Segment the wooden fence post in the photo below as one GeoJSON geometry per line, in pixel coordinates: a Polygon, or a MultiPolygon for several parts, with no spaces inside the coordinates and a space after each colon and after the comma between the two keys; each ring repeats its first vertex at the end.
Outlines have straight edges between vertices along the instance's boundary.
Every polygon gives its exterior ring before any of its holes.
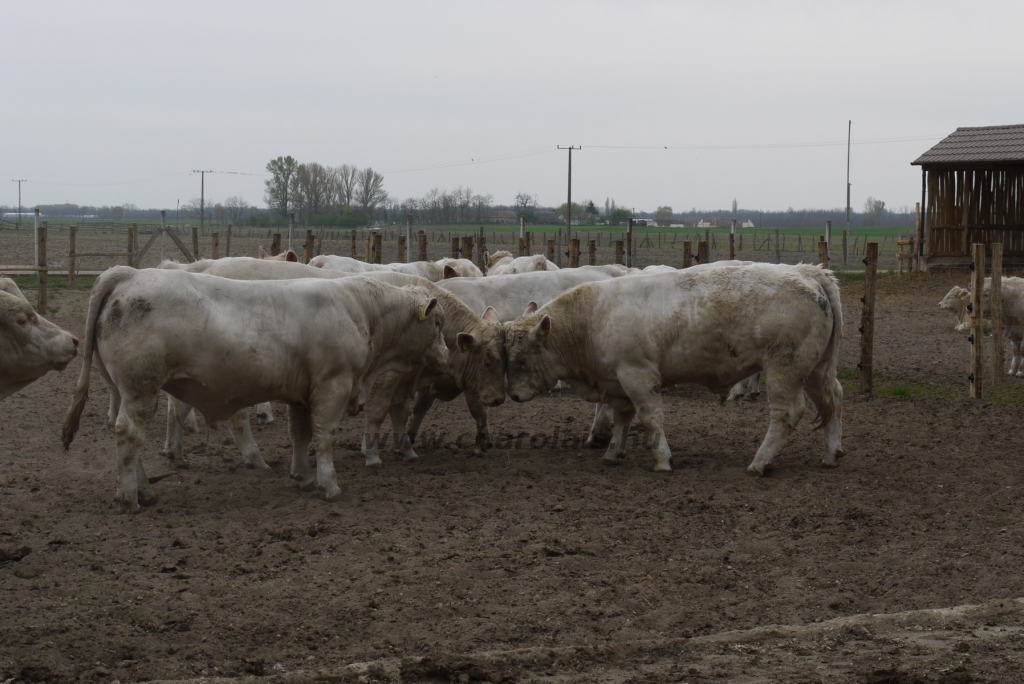
{"type": "Polygon", "coordinates": [[[483,234],[483,229],[481,226],[480,232],[481,234],[476,247],[477,266],[482,270],[484,270],[486,263],[485,253],[487,252],[486,240],[483,234]]]}
{"type": "Polygon", "coordinates": [[[518,242],[518,256],[526,256],[526,241],[524,237],[519,237],[518,242]]]}
{"type": "Polygon", "coordinates": [[[68,274],[68,289],[74,289],[76,258],[75,260],[76,248],[76,242],[77,226],[71,225],[69,231],[69,251],[68,274]]]}
{"type": "Polygon", "coordinates": [[[192,225],[191,229],[191,233],[194,259],[197,261],[200,259],[199,252],[198,227],[192,225]]]}
{"type": "Polygon", "coordinates": [[[48,283],[47,254],[46,250],[48,222],[44,221],[39,225],[37,241],[38,253],[38,263],[36,264],[40,269],[38,272],[38,293],[37,312],[41,314],[45,315],[47,310],[47,287],[48,283]]]}
{"type": "Polygon", "coordinates": [[[865,293],[862,299],[863,307],[860,331],[861,335],[860,360],[858,367],[860,371],[860,391],[871,394],[873,390],[873,337],[877,263],[878,259],[878,242],[867,243],[866,256],[863,261],[866,266],[865,273],[865,293]]]}
{"type": "Polygon", "coordinates": [[[775,241],[776,261],[777,265],[781,263],[781,256],[779,240],[779,236],[780,232],[779,229],[775,229],[775,241]]]}
{"type": "Polygon", "coordinates": [[[303,263],[308,264],[311,259],[315,256],[315,237],[311,229],[307,229],[307,231],[304,246],[304,259],[303,263]]]}
{"type": "Polygon", "coordinates": [[[993,385],[998,386],[1002,383],[1004,358],[1003,347],[1002,322],[1002,306],[1001,287],[1003,243],[992,243],[991,248],[992,253],[990,298],[991,304],[992,346],[993,350],[993,385]]]}
{"type": "Polygon", "coordinates": [[[356,250],[357,230],[355,229],[350,229],[350,258],[356,258],[357,254],[356,250]]]}
{"type": "Polygon", "coordinates": [[[692,266],[692,242],[686,239],[683,243],[683,268],[688,268],[692,266]]]}
{"type": "Polygon", "coordinates": [[[281,253],[281,235],[279,232],[273,234],[272,238],[271,249],[271,256],[276,256],[281,253]]]}
{"type": "Polygon", "coordinates": [[[128,243],[126,263],[129,267],[133,265],[137,242],[137,223],[132,223],[128,230],[128,243]]]}
{"type": "Polygon", "coordinates": [[[597,264],[596,247],[596,240],[592,239],[588,243],[589,261],[589,265],[593,266],[597,264]]]}
{"type": "Polygon", "coordinates": [[[460,258],[459,237],[451,237],[451,258],[456,259],[460,258]]]}
{"type": "Polygon", "coordinates": [[[428,261],[427,244],[427,238],[425,230],[418,230],[418,244],[419,250],[418,259],[421,261],[428,261]]]}
{"type": "Polygon", "coordinates": [[[212,232],[211,235],[211,247],[212,245],[211,253],[212,251],[211,258],[216,260],[220,258],[219,238],[219,232],[212,232]]]}
{"type": "Polygon", "coordinates": [[[826,270],[829,266],[829,256],[828,243],[824,240],[818,242],[818,254],[820,267],[826,270]]]}
{"type": "Polygon", "coordinates": [[[406,263],[406,254],[407,248],[405,235],[399,235],[398,239],[396,261],[399,263],[406,263]]]}
{"type": "Polygon", "coordinates": [[[626,267],[633,267],[633,218],[627,219],[626,245],[626,267]]]}
{"type": "Polygon", "coordinates": [[[554,262],[555,260],[556,243],[555,239],[547,239],[546,253],[545,255],[548,261],[554,262]]]}
{"type": "Polygon", "coordinates": [[[373,241],[372,237],[368,232],[365,237],[365,245],[364,250],[363,259],[365,263],[372,263],[372,258],[371,254],[373,241]]]}
{"type": "Polygon", "coordinates": [[[707,240],[698,242],[698,252],[697,259],[700,264],[705,264],[710,262],[709,253],[709,244],[707,240]]]}
{"type": "MultiPolygon", "coordinates": [[[[969,339],[972,345],[970,376],[970,397],[974,399],[983,399],[984,351],[984,325],[983,296],[986,254],[984,244],[974,243],[972,247],[973,257],[972,269],[971,312],[970,318],[971,328],[971,335],[969,339]]],[[[993,329],[993,334],[1001,334],[993,329]]]]}
{"type": "Polygon", "coordinates": [[[615,264],[625,265],[624,252],[624,241],[620,240],[615,241],[615,264]]]}
{"type": "Polygon", "coordinates": [[[568,266],[571,268],[579,268],[580,246],[580,238],[570,238],[569,243],[569,249],[568,266]]]}
{"type": "Polygon", "coordinates": [[[461,250],[460,252],[463,258],[473,261],[473,254],[474,240],[472,235],[462,236],[461,250]]]}
{"type": "Polygon", "coordinates": [[[735,235],[737,220],[732,218],[730,233],[729,238],[729,259],[734,261],[736,249],[735,240],[736,235],[735,235]]]}
{"type": "Polygon", "coordinates": [[[531,232],[527,230],[526,235],[526,256],[532,255],[531,239],[532,241],[531,232]]]}
{"type": "Polygon", "coordinates": [[[231,254],[231,248],[232,226],[229,222],[227,226],[226,243],[225,256],[230,258],[231,254]]]}
{"type": "Polygon", "coordinates": [[[382,242],[383,236],[379,231],[372,235],[372,246],[371,251],[373,258],[372,263],[382,264],[382,242]]]}

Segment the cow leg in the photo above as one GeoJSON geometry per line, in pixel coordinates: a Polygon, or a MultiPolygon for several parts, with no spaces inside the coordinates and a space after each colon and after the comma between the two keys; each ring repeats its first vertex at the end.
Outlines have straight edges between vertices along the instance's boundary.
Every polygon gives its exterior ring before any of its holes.
{"type": "Polygon", "coordinates": [[[270,469],[269,465],[264,461],[261,452],[252,435],[250,424],[249,412],[247,408],[238,411],[229,418],[229,431],[236,445],[241,452],[243,463],[248,467],[253,468],[270,469]]]}
{"type": "Polygon", "coordinates": [[[177,467],[185,465],[183,454],[183,428],[177,418],[177,412],[173,406],[178,400],[168,394],[165,443],[161,454],[167,458],[172,464],[177,467]]]}
{"type": "Polygon", "coordinates": [[[265,402],[257,405],[256,410],[257,424],[269,424],[274,422],[272,406],[270,402],[265,402]]]}
{"type": "Polygon", "coordinates": [[[308,449],[312,436],[312,427],[310,410],[304,406],[297,404],[289,404],[289,433],[292,443],[292,461],[290,474],[293,479],[299,480],[300,488],[307,491],[315,487],[315,480],[309,469],[308,456],[308,449]]]}
{"type": "Polygon", "coordinates": [[[431,387],[418,393],[417,394],[412,416],[408,428],[408,433],[411,444],[415,442],[420,427],[425,416],[432,406],[437,397],[437,395],[431,387]]]}
{"type": "Polygon", "coordinates": [[[1011,347],[1013,351],[1013,356],[1010,369],[1009,374],[1018,377],[1024,377],[1024,369],[1021,368],[1022,362],[1022,338],[1018,338],[1011,334],[1010,337],[1011,347]]]}
{"type": "Polygon", "coordinates": [[[585,447],[594,449],[606,447],[610,442],[614,428],[614,410],[606,404],[599,403],[595,405],[595,413],[589,435],[585,443],[585,447]]]}
{"type": "Polygon", "coordinates": [[[115,428],[115,423],[119,412],[121,401],[121,396],[117,387],[110,377],[105,367],[99,359],[96,359],[96,364],[100,372],[101,377],[108,391],[109,402],[108,405],[107,426],[112,432],[115,428]]]}
{"type": "Polygon", "coordinates": [[[839,464],[836,459],[846,455],[842,448],[842,414],[843,392],[841,384],[838,380],[833,380],[833,386],[826,389],[823,374],[816,369],[808,379],[804,386],[804,391],[820,413],[825,391],[829,392],[828,398],[833,407],[833,414],[829,421],[824,425],[825,453],[822,463],[826,466],[833,467],[839,464]]]}
{"type": "Polygon", "coordinates": [[[744,387],[745,379],[733,385],[727,397],[726,401],[734,401],[739,399],[744,396],[744,387]]]}
{"type": "Polygon", "coordinates": [[[632,405],[627,402],[617,403],[613,408],[613,428],[611,438],[602,460],[608,463],[617,464],[624,458],[626,442],[629,427],[636,412],[632,405]]]}
{"type": "Polygon", "coordinates": [[[748,469],[751,473],[763,474],[765,469],[779,452],[804,413],[803,387],[790,378],[769,369],[767,377],[770,408],[770,422],[768,430],[748,469]]]}
{"type": "Polygon", "coordinates": [[[671,471],[671,452],[664,434],[664,415],[660,393],[660,379],[656,373],[630,370],[619,376],[620,384],[635,408],[637,416],[653,442],[653,452],[655,459],[655,472],[671,471]]]}
{"type": "Polygon", "coordinates": [[[151,397],[121,398],[118,414],[114,422],[114,430],[118,469],[118,486],[115,498],[127,512],[137,513],[140,509],[140,502],[149,504],[153,502],[152,493],[140,462],[140,450],[145,438],[145,423],[151,417],[156,396],[155,392],[151,397]]]}
{"type": "Polygon", "coordinates": [[[760,391],[759,387],[760,383],[761,372],[759,371],[750,377],[748,381],[746,396],[748,401],[754,401],[759,397],[760,391]]]}
{"type": "Polygon", "coordinates": [[[392,398],[389,410],[393,433],[393,451],[400,455],[401,460],[406,461],[418,459],[418,454],[413,450],[411,441],[406,428],[408,417],[408,388],[400,388],[392,398]]]}
{"type": "Polygon", "coordinates": [[[333,460],[334,436],[342,418],[346,413],[352,386],[352,380],[343,376],[339,376],[325,386],[317,388],[311,397],[312,429],[317,461],[316,483],[323,490],[326,501],[335,501],[341,493],[337,483],[337,478],[333,460]]]}
{"type": "Polygon", "coordinates": [[[488,422],[488,414],[487,407],[480,403],[476,396],[469,392],[465,392],[465,397],[467,405],[477,425],[474,455],[481,456],[485,456],[488,450],[493,444],[488,422]]]}
{"type": "Polygon", "coordinates": [[[384,441],[381,436],[381,428],[384,420],[387,415],[391,396],[390,392],[391,388],[381,386],[381,379],[378,379],[371,390],[363,408],[365,415],[364,432],[361,452],[365,457],[365,463],[366,467],[382,466],[382,461],[376,447],[385,447],[384,441]]]}

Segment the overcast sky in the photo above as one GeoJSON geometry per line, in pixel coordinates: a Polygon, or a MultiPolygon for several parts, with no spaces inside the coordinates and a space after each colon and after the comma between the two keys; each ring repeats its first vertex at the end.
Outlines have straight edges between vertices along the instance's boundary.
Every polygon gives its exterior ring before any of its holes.
{"type": "Polygon", "coordinates": [[[459,184],[508,204],[519,190],[535,194],[545,206],[565,202],[566,156],[556,145],[581,145],[573,155],[573,197],[651,210],[664,203],[678,210],[727,208],[735,196],[741,208],[836,207],[845,205],[847,119],[853,119],[852,205],[859,209],[869,194],[896,208],[920,200],[920,171],[909,162],[958,126],[1023,124],[1024,2],[656,2],[630,1],[458,2],[100,2],[4,2],[0,167],[5,185],[0,204],[17,204],[17,178],[24,178],[24,205],[62,202],[170,207],[199,195],[198,168],[255,174],[206,176],[208,201],[239,195],[262,206],[266,162],[279,154],[324,164],[370,166],[384,174],[388,193],[399,200],[459,184]]]}

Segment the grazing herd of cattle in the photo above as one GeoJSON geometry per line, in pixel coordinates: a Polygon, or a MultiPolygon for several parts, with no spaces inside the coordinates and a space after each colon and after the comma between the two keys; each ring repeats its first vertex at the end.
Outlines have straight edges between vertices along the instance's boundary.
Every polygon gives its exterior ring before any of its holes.
{"type": "MultiPolygon", "coordinates": [[[[824,464],[833,466],[841,455],[842,388],[835,375],[842,334],[840,293],[834,274],[815,265],[780,265],[724,261],[679,270],[663,266],[640,270],[613,265],[560,269],[542,257],[516,257],[502,251],[486,257],[487,276],[466,259],[380,265],[325,254],[301,265],[292,253],[266,259],[240,257],[181,264],[166,262],[156,269],[111,268],[96,280],[89,301],[81,372],[61,435],[66,450],[78,431],[94,364],[109,394],[108,425],[115,436],[118,478],[116,499],[130,512],[156,500],[139,453],[162,391],[169,395],[165,454],[173,463],[182,461],[182,431],[195,428],[195,410],[210,424],[225,421],[246,465],[268,468],[250,430],[249,407],[256,406],[260,421],[273,421],[269,401],[286,402],[292,448],[291,474],[305,490],[320,489],[329,501],[340,495],[332,455],[336,429],[344,416],[365,412],[363,451],[368,466],[380,464],[381,425],[390,415],[394,450],[401,459],[414,459],[417,433],[434,400],[450,401],[462,394],[476,423],[476,451],[484,454],[492,444],[487,411],[505,401],[528,402],[564,383],[597,406],[587,446],[607,446],[604,460],[617,463],[624,456],[628,426],[636,416],[651,440],[656,470],[672,469],[660,389],[681,383],[704,384],[720,397],[757,391],[756,374],[765,373],[771,410],[768,430],[748,469],[762,474],[800,421],[808,398],[824,431],[824,464]],[[309,446],[316,455],[316,472],[310,472],[309,446]]],[[[0,278],[0,399],[51,370],[63,370],[78,353],[80,341],[38,315],[10,280],[0,278]]]]}

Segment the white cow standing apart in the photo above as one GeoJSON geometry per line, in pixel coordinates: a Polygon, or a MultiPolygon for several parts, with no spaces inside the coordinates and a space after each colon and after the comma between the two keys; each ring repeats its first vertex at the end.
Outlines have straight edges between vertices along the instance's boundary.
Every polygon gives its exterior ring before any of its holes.
{"type": "Polygon", "coordinates": [[[763,368],[767,374],[771,414],[769,429],[748,470],[762,474],[804,414],[804,392],[814,404],[825,433],[824,465],[835,466],[841,451],[842,387],[835,376],[842,333],[842,314],[838,285],[832,273],[813,265],[784,266],[755,264],[679,271],[581,285],[505,326],[509,396],[516,402],[530,401],[564,378],[588,395],[588,400],[609,404],[615,411],[615,430],[604,459],[615,464],[624,454],[629,423],[636,414],[654,442],[655,470],[670,470],[671,452],[665,439],[660,388],[684,382],[702,384],[723,397],[736,382],[763,368]]]}
{"type": "Polygon", "coordinates": [[[0,278],[0,400],[22,389],[51,370],[62,371],[77,355],[79,341],[76,337],[39,315],[13,281],[8,278],[0,278]]]}
{"type": "Polygon", "coordinates": [[[510,252],[502,250],[492,254],[485,252],[486,276],[506,275],[538,271],[555,271],[560,270],[556,264],[546,259],[545,255],[539,254],[530,256],[514,257],[510,252]]]}
{"type": "Polygon", "coordinates": [[[419,365],[446,362],[448,353],[441,332],[443,317],[436,300],[417,288],[399,288],[367,278],[313,279],[244,282],[174,270],[150,269],[139,271],[122,265],[108,270],[97,279],[90,298],[83,367],[61,435],[66,450],[76,434],[88,394],[93,357],[109,392],[117,396],[114,429],[118,461],[118,499],[127,510],[137,512],[140,504],[155,500],[139,454],[145,435],[145,424],[155,411],[160,389],[197,408],[210,423],[230,419],[247,406],[275,399],[289,402],[289,429],[293,447],[292,473],[306,490],[319,485],[329,501],[341,496],[332,460],[334,433],[345,413],[357,411],[377,376],[388,371],[408,371],[419,365]],[[315,478],[310,473],[306,454],[311,440],[316,448],[317,466],[315,478]]]}

